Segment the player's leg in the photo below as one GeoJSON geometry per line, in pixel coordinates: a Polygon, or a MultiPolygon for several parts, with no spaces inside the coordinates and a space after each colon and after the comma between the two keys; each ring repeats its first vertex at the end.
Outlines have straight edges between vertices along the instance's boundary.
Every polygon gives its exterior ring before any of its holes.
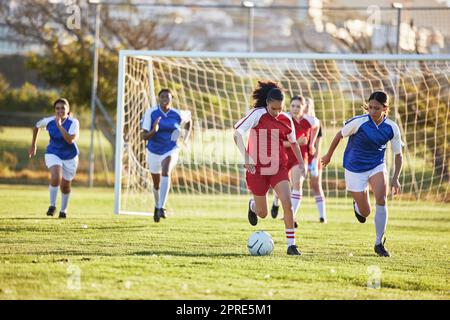
{"type": "Polygon", "coordinates": [[[62,172],[62,176],[60,188],[61,192],[61,207],[59,215],[59,218],[66,218],[69,199],[71,192],[71,182],[74,178],[76,174],[78,163],[78,156],[73,159],[69,160],[63,160],[62,172]]]}
{"type": "Polygon", "coordinates": [[[387,196],[387,180],[385,171],[382,171],[375,174],[369,178],[369,183],[374,193],[376,201],[375,218],[374,217],[376,233],[375,248],[375,252],[380,256],[384,256],[389,257],[390,255],[388,251],[384,248],[383,237],[385,233],[386,228],[388,219],[388,214],[386,202],[387,196]]]}
{"type": "Polygon", "coordinates": [[[291,176],[292,186],[291,199],[294,222],[295,229],[296,227],[297,229],[296,217],[298,209],[300,206],[302,198],[302,188],[304,180],[304,179],[300,174],[300,169],[298,165],[295,165],[291,170],[291,176]]]}
{"type": "Polygon", "coordinates": [[[59,218],[66,218],[69,199],[71,191],[71,181],[65,180],[67,179],[62,178],[60,187],[61,191],[61,209],[59,214],[59,218]]]}
{"type": "Polygon", "coordinates": [[[166,218],[165,211],[165,207],[169,192],[170,188],[170,176],[173,169],[176,165],[178,158],[178,153],[174,152],[162,160],[161,165],[162,170],[160,184],[160,194],[158,207],[160,213],[160,217],[166,218]]]}
{"type": "Polygon", "coordinates": [[[45,154],[45,163],[50,173],[49,193],[50,197],[50,205],[47,212],[47,216],[53,216],[56,210],[56,202],[60,183],[61,179],[62,167],[62,160],[55,155],[51,154],[45,154]]]}
{"type": "Polygon", "coordinates": [[[54,165],[49,168],[50,174],[49,195],[50,193],[50,204],[47,213],[48,216],[53,216],[56,210],[56,205],[57,197],[61,180],[61,175],[62,167],[59,165],[54,165]]]}
{"type": "Polygon", "coordinates": [[[259,174],[259,173],[252,174],[246,170],[246,181],[248,189],[252,192],[252,197],[249,201],[248,206],[248,220],[251,225],[254,226],[258,223],[258,216],[262,218],[266,217],[268,212],[267,203],[267,193],[270,189],[270,185],[269,176],[259,174]]]}
{"type": "Polygon", "coordinates": [[[371,208],[370,206],[368,190],[366,188],[366,190],[358,192],[352,192],[354,191],[349,192],[352,194],[353,199],[353,203],[355,215],[359,222],[361,223],[365,223],[366,219],[370,214],[371,212],[371,208]]]}
{"type": "Polygon", "coordinates": [[[355,215],[360,223],[365,223],[366,219],[370,214],[371,209],[369,200],[368,195],[368,181],[370,172],[366,172],[358,173],[352,172],[346,169],[345,172],[345,177],[346,187],[348,191],[352,194],[353,198],[353,204],[355,215]]]}
{"type": "Polygon", "coordinates": [[[273,201],[271,211],[271,215],[274,219],[278,216],[279,208],[279,199],[275,191],[274,192],[273,201]]]}
{"type": "Polygon", "coordinates": [[[256,213],[257,216],[261,218],[265,218],[267,216],[268,212],[267,199],[267,195],[253,195],[253,199],[251,200],[250,207],[254,213],[256,213]]]}
{"type": "Polygon", "coordinates": [[[287,245],[287,253],[290,255],[300,255],[301,253],[299,252],[295,243],[295,237],[294,218],[291,199],[290,185],[288,180],[284,180],[277,183],[274,188],[278,195],[281,203],[283,207],[284,214],[285,230],[287,245]]]}
{"type": "Polygon", "coordinates": [[[318,175],[316,176],[310,175],[310,186],[313,191],[316,204],[319,214],[320,222],[323,223],[327,223],[326,209],[325,202],[325,198],[322,186],[322,170],[320,167],[318,170],[318,175]]]}
{"type": "Polygon", "coordinates": [[[154,207],[154,221],[159,223],[160,218],[158,204],[159,206],[160,192],[160,186],[161,160],[161,156],[147,151],[147,160],[152,179],[153,185],[154,207]]]}

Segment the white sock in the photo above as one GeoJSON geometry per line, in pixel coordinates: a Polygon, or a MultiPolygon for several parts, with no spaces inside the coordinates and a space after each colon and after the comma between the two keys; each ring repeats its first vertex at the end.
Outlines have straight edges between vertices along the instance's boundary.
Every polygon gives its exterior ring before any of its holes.
{"type": "Polygon", "coordinates": [[[53,187],[55,186],[49,185],[50,201],[50,206],[56,207],[56,203],[59,187],[60,186],[53,187]]]}
{"type": "Polygon", "coordinates": [[[170,178],[167,176],[162,176],[161,179],[160,184],[159,203],[158,208],[164,208],[166,203],[166,202],[170,187],[170,178]]]}
{"type": "Polygon", "coordinates": [[[256,212],[255,202],[252,198],[250,201],[250,209],[254,212],[256,212]]]}
{"type": "Polygon", "coordinates": [[[315,199],[318,211],[319,211],[320,218],[326,219],[325,205],[324,196],[322,195],[319,195],[315,196],[315,199]]]}
{"type": "Polygon", "coordinates": [[[277,207],[279,206],[279,199],[277,195],[276,194],[275,192],[274,194],[273,205],[277,207]]]}
{"type": "Polygon", "coordinates": [[[61,210],[59,211],[66,213],[67,208],[69,199],[70,193],[62,193],[61,191],[61,210]]]}
{"type": "Polygon", "coordinates": [[[287,246],[295,245],[295,229],[285,229],[286,238],[287,242],[287,246]]]}
{"type": "Polygon", "coordinates": [[[160,190],[153,187],[153,193],[155,201],[155,207],[158,207],[159,203],[159,192],[160,190]]]}
{"type": "Polygon", "coordinates": [[[376,209],[375,216],[374,221],[375,219],[376,236],[376,240],[375,244],[377,245],[381,243],[384,234],[386,229],[388,217],[387,207],[386,206],[376,205],[376,209]]]}
{"type": "Polygon", "coordinates": [[[302,197],[302,191],[298,190],[292,190],[291,198],[292,208],[294,219],[296,218],[297,211],[300,205],[302,197]]]}

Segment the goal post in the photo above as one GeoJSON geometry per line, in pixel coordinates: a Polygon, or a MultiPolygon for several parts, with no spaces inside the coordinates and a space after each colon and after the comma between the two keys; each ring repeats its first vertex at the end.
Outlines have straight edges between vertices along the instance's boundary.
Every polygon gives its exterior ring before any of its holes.
{"type": "MultiPolygon", "coordinates": [[[[289,96],[299,94],[314,99],[316,113],[321,122],[324,134],[322,146],[322,154],[326,151],[333,136],[342,125],[344,120],[364,112],[361,106],[373,90],[385,90],[391,97],[392,105],[390,117],[399,125],[406,146],[404,150],[405,158],[403,173],[400,181],[403,187],[403,199],[430,199],[441,201],[449,201],[449,126],[447,122],[450,115],[450,55],[325,54],[307,53],[254,53],[121,50],[119,56],[115,169],[115,213],[152,215],[153,207],[152,180],[148,168],[145,143],[141,138],[141,121],[145,111],[156,104],[156,94],[162,88],[170,88],[174,94],[173,108],[190,111],[193,119],[193,130],[189,148],[181,147],[179,161],[172,175],[172,192],[191,195],[198,194],[238,195],[247,193],[243,183],[244,175],[242,159],[232,139],[233,124],[251,108],[251,93],[258,80],[270,79],[281,83],[289,96]]],[[[327,196],[347,196],[343,179],[342,156],[345,143],[341,143],[331,163],[323,172],[323,187],[327,196]]],[[[388,145],[387,166],[392,169],[393,161],[388,145]]],[[[305,194],[310,193],[309,186],[305,183],[305,194]]],[[[290,106],[287,98],[286,112],[290,106]]]]}

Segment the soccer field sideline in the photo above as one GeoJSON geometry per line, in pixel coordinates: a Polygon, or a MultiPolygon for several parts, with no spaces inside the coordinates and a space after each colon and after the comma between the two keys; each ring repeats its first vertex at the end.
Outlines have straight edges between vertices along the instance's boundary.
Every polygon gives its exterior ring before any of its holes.
{"type": "Polygon", "coordinates": [[[256,228],[247,223],[245,197],[236,197],[234,202],[227,196],[197,196],[172,195],[168,204],[174,214],[156,225],[149,217],[117,216],[112,214],[113,189],[75,188],[68,219],[64,221],[45,217],[47,202],[47,187],[0,185],[0,299],[72,299],[349,299],[450,299],[448,247],[450,243],[450,223],[448,204],[431,205],[424,203],[405,203],[404,208],[417,208],[412,213],[402,209],[399,203],[392,202],[387,234],[387,245],[394,255],[389,259],[378,258],[373,251],[374,229],[372,217],[364,226],[356,222],[347,199],[330,199],[328,225],[318,224],[313,202],[306,198],[304,209],[299,216],[298,244],[303,255],[299,257],[286,257],[283,221],[270,218],[260,221],[256,228]],[[269,257],[252,257],[247,254],[246,239],[255,230],[265,230],[273,236],[275,243],[275,252],[269,257]],[[368,283],[378,283],[371,278],[380,271],[380,289],[368,288],[368,283]]]}

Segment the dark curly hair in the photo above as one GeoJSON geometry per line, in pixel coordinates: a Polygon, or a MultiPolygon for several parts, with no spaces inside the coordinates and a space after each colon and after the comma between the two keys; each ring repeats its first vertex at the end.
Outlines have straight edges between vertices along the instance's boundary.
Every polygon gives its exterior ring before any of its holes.
{"type": "Polygon", "coordinates": [[[252,95],[254,100],[253,108],[267,107],[267,101],[273,100],[280,101],[284,100],[284,95],[282,86],[275,82],[269,80],[267,81],[258,81],[258,85],[254,91],[252,95]]]}

